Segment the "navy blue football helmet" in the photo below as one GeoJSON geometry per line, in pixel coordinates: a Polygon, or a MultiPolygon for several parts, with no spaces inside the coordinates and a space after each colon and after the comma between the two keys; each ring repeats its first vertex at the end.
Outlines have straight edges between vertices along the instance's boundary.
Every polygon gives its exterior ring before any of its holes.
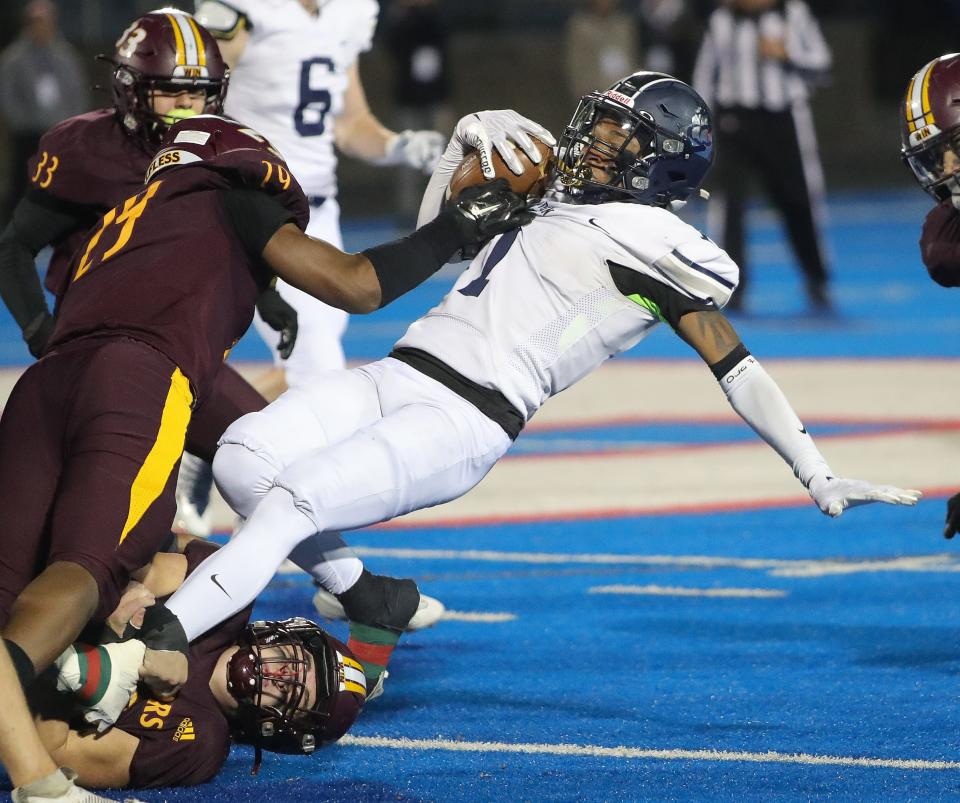
{"type": "Polygon", "coordinates": [[[643,71],[621,79],[604,91],[596,91],[582,97],[574,114],[559,141],[557,170],[560,190],[576,199],[589,203],[617,200],[664,206],[673,201],[682,201],[699,188],[714,159],[711,115],[706,103],[689,85],[667,74],[643,71]]]}

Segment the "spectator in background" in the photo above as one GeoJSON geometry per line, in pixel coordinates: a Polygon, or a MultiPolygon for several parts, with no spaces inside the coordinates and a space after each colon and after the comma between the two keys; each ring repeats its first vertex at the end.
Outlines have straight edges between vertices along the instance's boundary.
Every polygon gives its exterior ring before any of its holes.
{"type": "Polygon", "coordinates": [[[703,34],[703,22],[690,0],[641,0],[638,7],[643,65],[646,69],[668,73],[686,81],[692,80],[693,67],[703,34]]]}
{"type": "MultiPolygon", "coordinates": [[[[384,21],[386,42],[394,62],[394,93],[397,106],[396,121],[400,129],[430,129],[450,132],[454,121],[449,102],[450,89],[448,76],[447,33],[437,0],[398,0],[390,9],[384,21]]],[[[397,213],[415,220],[426,179],[406,169],[397,176],[397,213]]]]}
{"type": "Polygon", "coordinates": [[[88,95],[82,62],[72,46],[63,39],[58,27],[56,5],[50,0],[30,0],[23,10],[23,28],[19,37],[0,54],[0,114],[11,134],[11,186],[7,199],[20,199],[27,186],[27,161],[34,152],[42,134],[56,123],[88,109],[88,95]]]}
{"type": "Polygon", "coordinates": [[[639,65],[636,24],[633,16],[619,10],[619,0],[588,0],[585,7],[571,15],[567,23],[565,37],[567,84],[570,95],[575,99],[598,89],[606,88],[626,74],[633,72],[639,65]]]}
{"type": "Polygon", "coordinates": [[[803,0],[729,0],[711,14],[695,67],[694,86],[715,111],[718,158],[715,195],[708,208],[710,231],[720,233],[721,244],[740,268],[740,289],[733,303],[741,306],[749,277],[744,245],[744,209],[747,177],[756,175],[784,220],[790,242],[804,275],[807,299],[813,311],[829,311],[828,275],[819,230],[822,215],[823,178],[808,101],[812,80],[824,77],[832,62],[831,52],[812,13],[803,0]]]}

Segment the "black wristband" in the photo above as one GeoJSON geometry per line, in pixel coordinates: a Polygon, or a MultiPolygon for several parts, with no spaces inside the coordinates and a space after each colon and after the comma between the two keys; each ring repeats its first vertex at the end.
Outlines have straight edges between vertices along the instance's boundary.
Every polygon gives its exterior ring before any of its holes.
{"type": "Polygon", "coordinates": [[[139,637],[151,650],[176,651],[188,655],[189,643],[186,634],[178,618],[163,604],[158,602],[146,609],[139,637]]]}
{"type": "Polygon", "coordinates": [[[406,237],[368,249],[362,252],[374,267],[381,289],[381,308],[423,282],[444,265],[463,245],[457,225],[442,212],[437,218],[406,237]]]}
{"type": "Polygon", "coordinates": [[[737,364],[751,354],[741,342],[726,356],[717,362],[709,365],[709,367],[718,381],[723,379],[737,364]]]}

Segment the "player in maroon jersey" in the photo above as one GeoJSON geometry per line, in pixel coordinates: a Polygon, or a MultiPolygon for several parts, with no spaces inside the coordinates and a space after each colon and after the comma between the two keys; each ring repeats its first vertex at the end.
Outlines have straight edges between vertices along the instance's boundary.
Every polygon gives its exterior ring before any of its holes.
{"type": "MultiPolygon", "coordinates": [[[[225,353],[250,324],[256,299],[275,274],[332,305],[360,314],[378,309],[429,277],[457,252],[531,220],[524,197],[509,191],[505,181],[468,188],[432,222],[405,238],[352,255],[303,234],[308,214],[307,200],[279,154],[256,132],[218,116],[197,116],[173,124],[148,170],[146,188],[105,213],[72,260],[46,355],[21,376],[0,419],[0,520],[4,521],[5,550],[0,551],[0,616],[5,622],[3,636],[25,687],[72,642],[85,624],[112,611],[129,576],[152,559],[173,516],[173,473],[181,454],[192,407],[209,395],[225,353]]],[[[185,657],[187,646],[182,626],[163,605],[153,605],[144,624],[149,648],[185,657]]],[[[419,594],[413,581],[399,581],[390,588],[404,588],[402,612],[393,609],[394,594],[383,600],[400,632],[419,607],[419,594]]],[[[371,612],[378,622],[384,611],[371,612]]]]}
{"type": "MultiPolygon", "coordinates": [[[[69,699],[62,696],[41,701],[38,728],[56,761],[77,771],[82,783],[91,786],[131,787],[184,786],[207,782],[219,772],[234,740],[277,752],[307,753],[339,739],[354,722],[367,696],[362,668],[345,646],[313,623],[303,619],[248,624],[252,605],[190,644],[188,681],[173,700],[154,699],[146,687],[139,687],[111,730],[97,734],[76,722],[69,699]],[[264,724],[269,722],[269,735],[263,736],[264,724]]],[[[108,622],[119,633],[143,604],[172,592],[216,546],[202,540],[191,540],[182,554],[160,553],[140,576],[145,586],[130,589],[108,622]]],[[[84,674],[97,672],[95,655],[86,662],[84,674]]]]}
{"type": "MultiPolygon", "coordinates": [[[[47,289],[58,298],[65,286],[69,261],[90,227],[111,207],[142,189],[144,173],[171,121],[194,113],[220,113],[228,82],[228,72],[215,39],[187,13],[167,9],[140,16],[121,34],[111,61],[113,105],[62,121],[45,134],[27,167],[31,188],[17,206],[10,224],[0,236],[0,295],[20,327],[31,354],[41,357],[54,326],[34,264],[35,255],[46,245],[54,247],[45,279],[47,289]]],[[[264,408],[267,401],[230,366],[224,363],[206,402],[194,411],[185,449],[209,464],[220,436],[229,424],[243,414],[264,408]]],[[[258,308],[265,321],[282,333],[280,353],[289,355],[296,338],[296,312],[270,287],[258,298],[258,308]]]]}
{"type": "MultiPolygon", "coordinates": [[[[927,215],[922,228],[920,243],[921,256],[931,278],[943,287],[960,287],[960,54],[947,54],[932,60],[923,66],[909,82],[901,109],[901,155],[920,185],[937,203],[927,215]]],[[[948,499],[944,537],[951,538],[960,530],[960,492],[948,499]]]]}

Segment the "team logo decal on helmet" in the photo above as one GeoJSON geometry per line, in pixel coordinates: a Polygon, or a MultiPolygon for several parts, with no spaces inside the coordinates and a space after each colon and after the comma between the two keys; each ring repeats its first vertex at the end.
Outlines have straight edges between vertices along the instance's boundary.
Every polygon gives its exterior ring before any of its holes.
{"type": "Polygon", "coordinates": [[[707,105],[693,89],[681,81],[663,73],[637,72],[619,81],[606,90],[590,93],[582,98],[558,145],[558,173],[560,189],[572,197],[589,202],[620,199],[658,205],[684,200],[699,187],[714,159],[711,116],[707,105]],[[604,180],[597,179],[595,168],[599,161],[606,164],[604,180]]]}
{"type": "Polygon", "coordinates": [[[960,54],[947,54],[925,64],[911,79],[901,107],[901,155],[922,187],[937,200],[951,199],[960,209],[960,184],[956,172],[960,167],[960,70],[960,54]]]}
{"type": "Polygon", "coordinates": [[[126,131],[156,145],[169,124],[179,116],[177,112],[166,115],[157,114],[153,109],[152,96],[156,93],[176,94],[182,92],[205,93],[205,112],[221,113],[230,73],[213,38],[191,15],[177,9],[165,8],[147,14],[134,21],[117,40],[114,57],[101,57],[113,64],[112,87],[115,108],[126,131]]]}
{"type": "Polygon", "coordinates": [[[227,669],[227,687],[239,706],[234,730],[237,740],[252,743],[257,749],[256,768],[259,764],[261,748],[275,752],[309,754],[343,736],[355,721],[366,699],[365,676],[362,667],[346,646],[309,620],[298,617],[281,621],[255,622],[247,626],[240,648],[230,660],[227,669]]]}

